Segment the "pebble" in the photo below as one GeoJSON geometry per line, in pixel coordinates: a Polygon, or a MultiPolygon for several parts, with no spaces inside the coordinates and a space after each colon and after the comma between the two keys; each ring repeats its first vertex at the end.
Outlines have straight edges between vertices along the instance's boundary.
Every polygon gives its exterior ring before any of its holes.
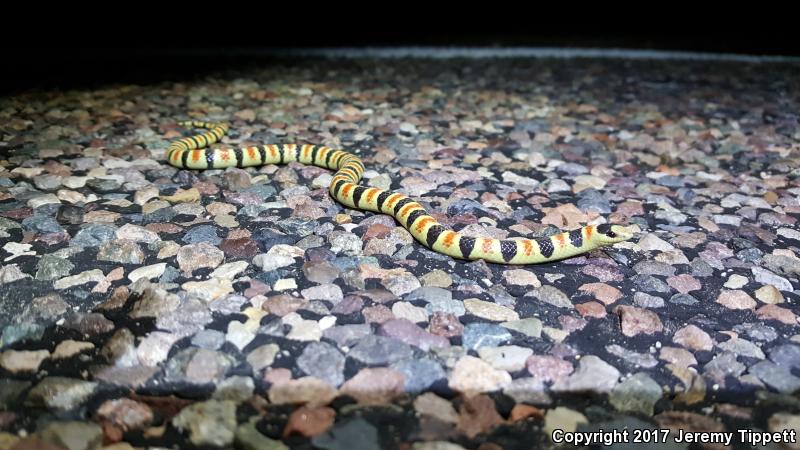
{"type": "Polygon", "coordinates": [[[336,387],[340,386],[344,381],[345,356],[332,345],[322,342],[312,342],[306,346],[302,353],[297,360],[297,367],[306,374],[322,380],[336,387]]]}
{"type": "Polygon", "coordinates": [[[673,336],[673,342],[683,346],[691,350],[699,350],[708,351],[712,350],[714,344],[709,334],[698,327],[694,325],[688,325],[676,331],[673,336]]]}
{"type": "Polygon", "coordinates": [[[423,286],[446,288],[450,287],[452,285],[453,281],[451,276],[445,272],[439,269],[435,269],[419,278],[423,286]]]}
{"type": "Polygon", "coordinates": [[[544,285],[533,290],[531,295],[540,301],[560,308],[574,309],[574,307],[565,293],[553,286],[548,285],[544,285]]]}
{"type": "Polygon", "coordinates": [[[505,322],[499,324],[503,327],[520,333],[527,336],[540,339],[542,330],[542,323],[540,319],[534,318],[526,318],[518,320],[505,322]]]}
{"type": "MultiPolygon", "coordinates": [[[[84,247],[95,247],[99,246],[105,242],[112,240],[116,238],[116,227],[100,224],[89,224],[81,229],[69,242],[69,246],[84,247]]],[[[59,232],[63,230],[59,226],[58,229],[48,232],[59,232]]]]}
{"type": "Polygon", "coordinates": [[[214,300],[219,299],[235,291],[234,290],[230,279],[212,278],[205,281],[195,281],[183,283],[180,287],[194,297],[208,302],[214,300]]]}
{"type": "Polygon", "coordinates": [[[400,301],[393,304],[391,309],[394,316],[399,319],[404,319],[414,323],[422,323],[428,321],[428,313],[424,308],[415,306],[408,302],[404,302],[400,301]]]}
{"type": "Polygon", "coordinates": [[[433,384],[442,379],[446,379],[447,374],[437,361],[428,358],[418,359],[411,358],[399,361],[391,364],[391,368],[403,374],[404,378],[404,388],[405,392],[414,393],[418,393],[430,388],[433,384]]]}
{"type": "Polygon", "coordinates": [[[246,359],[252,368],[253,372],[258,372],[267,367],[271,366],[273,363],[280,350],[279,346],[273,343],[265,344],[254,349],[247,355],[246,359]]]}
{"type": "Polygon", "coordinates": [[[429,392],[420,395],[415,398],[413,404],[417,413],[435,418],[442,422],[447,423],[456,424],[459,419],[458,415],[450,401],[440,397],[434,393],[429,392]]]}
{"type": "Polygon", "coordinates": [[[37,271],[35,275],[35,279],[48,281],[66,277],[76,267],[73,263],[66,259],[51,255],[43,255],[37,264],[37,271]]]}
{"type": "Polygon", "coordinates": [[[167,359],[169,352],[173,345],[180,337],[174,334],[156,331],[149,333],[146,337],[141,340],[136,350],[138,362],[146,366],[155,367],[167,359]]]}
{"type": "Polygon", "coordinates": [[[478,354],[481,359],[496,369],[511,372],[516,372],[526,368],[526,362],[533,353],[533,349],[512,345],[507,346],[491,347],[482,347],[478,349],[478,354]]]}
{"type": "Polygon", "coordinates": [[[579,392],[608,393],[617,385],[620,373],[617,369],[601,359],[593,355],[586,355],[579,360],[578,367],[574,372],[566,378],[556,381],[551,388],[555,392],[565,392],[570,393],[579,392]]]}
{"type": "Polygon", "coordinates": [[[618,289],[605,283],[588,283],[579,287],[580,291],[588,293],[592,295],[606,305],[609,305],[615,302],[622,297],[622,292],[618,289]]]}
{"type": "Polygon", "coordinates": [[[639,413],[648,416],[652,416],[656,402],[662,397],[662,387],[645,373],[640,372],[633,375],[617,385],[613,389],[609,394],[609,401],[618,411],[639,413]]]}
{"type": "Polygon", "coordinates": [[[519,320],[519,314],[512,309],[490,302],[484,301],[477,299],[466,299],[464,303],[466,311],[473,315],[487,320],[499,322],[502,321],[512,321],[519,320]]]}
{"type": "Polygon", "coordinates": [[[164,370],[164,379],[170,382],[181,382],[193,384],[220,383],[227,372],[233,365],[234,359],[230,356],[220,352],[207,349],[190,347],[179,351],[167,360],[164,370]]]}
{"type": "Polygon", "coordinates": [[[66,289],[71,287],[78,286],[88,283],[97,283],[105,280],[105,276],[100,269],[91,269],[93,270],[88,270],[75,275],[62,278],[55,281],[53,285],[55,289],[60,290],[66,289]]]}
{"type": "Polygon", "coordinates": [[[301,294],[305,299],[312,300],[324,300],[336,304],[342,301],[344,297],[342,290],[337,284],[324,284],[322,285],[313,287],[302,290],[301,294]]]}
{"type": "Polygon", "coordinates": [[[663,326],[657,314],[646,309],[629,306],[620,305],[614,309],[614,313],[620,316],[620,320],[622,333],[626,336],[631,337],[640,334],[652,334],[662,332],[663,326]]]}
{"type": "Polygon", "coordinates": [[[478,358],[470,356],[463,356],[458,361],[453,369],[449,379],[449,387],[454,390],[469,395],[474,395],[480,393],[497,391],[511,383],[511,377],[508,372],[501,370],[494,369],[492,366],[478,358]]]}
{"type": "Polygon", "coordinates": [[[104,421],[110,422],[119,428],[124,432],[143,429],[151,424],[155,418],[152,409],[143,403],[126,398],[120,398],[103,402],[98,408],[96,412],[97,416],[104,421]]]}
{"type": "Polygon", "coordinates": [[[616,344],[606,345],[606,349],[609,353],[622,359],[631,365],[644,368],[652,368],[658,365],[658,361],[654,356],[649,353],[639,353],[616,344]]]}
{"type": "Polygon", "coordinates": [[[374,405],[381,405],[389,403],[403,392],[404,382],[404,375],[398,371],[388,368],[381,367],[379,368],[363,368],[341,386],[340,391],[343,394],[355,398],[359,404],[374,405]]]}
{"type": "Polygon", "coordinates": [[[173,426],[188,433],[190,442],[197,446],[212,446],[223,447],[232,445],[237,426],[236,415],[236,404],[231,401],[208,400],[192,404],[181,410],[179,414],[172,418],[171,422],[173,426]]]}
{"type": "Polygon", "coordinates": [[[141,267],[140,267],[131,271],[128,275],[128,279],[132,282],[135,282],[142,278],[147,279],[151,279],[161,277],[164,273],[166,269],[166,263],[159,263],[141,267]]]}
{"type": "Polygon", "coordinates": [[[304,377],[294,380],[289,380],[273,384],[269,389],[268,394],[270,402],[277,404],[287,404],[306,405],[310,407],[324,406],[330,403],[337,395],[337,390],[325,381],[312,377],[304,377]]]}
{"type": "Polygon", "coordinates": [[[31,351],[19,350],[6,350],[0,354],[0,367],[12,373],[27,372],[36,372],[39,368],[40,364],[46,359],[50,357],[50,352],[46,350],[35,350],[31,351]]]}
{"type": "Polygon", "coordinates": [[[582,414],[574,410],[560,406],[547,411],[545,417],[543,430],[546,435],[551,436],[554,431],[559,430],[568,433],[575,432],[580,425],[589,423],[588,419],[582,414]]]}
{"type": "Polygon", "coordinates": [[[71,340],[63,340],[55,348],[52,354],[52,359],[64,359],[69,358],[79,353],[95,348],[94,344],[90,342],[77,341],[71,340]]]}
{"type": "Polygon", "coordinates": [[[448,339],[427,332],[413,323],[405,319],[391,319],[382,324],[378,334],[389,337],[419,348],[424,351],[428,351],[432,348],[445,347],[451,345],[448,339]]]}
{"type": "Polygon", "coordinates": [[[77,421],[54,421],[49,423],[45,426],[37,433],[42,440],[57,446],[71,450],[92,450],[98,448],[103,443],[103,431],[97,424],[77,421]]]}
{"type": "Polygon", "coordinates": [[[28,392],[25,404],[29,406],[44,407],[59,411],[68,411],[74,409],[84,402],[90,397],[97,387],[98,383],[57,376],[49,376],[44,378],[28,392]]]}
{"type": "Polygon", "coordinates": [[[378,437],[378,432],[374,426],[361,417],[357,417],[336,424],[326,432],[320,435],[314,437],[311,441],[314,447],[326,450],[371,450],[380,448],[378,437]]]}
{"type": "Polygon", "coordinates": [[[549,355],[532,355],[527,358],[526,365],[529,373],[536,379],[545,382],[554,381],[552,382],[563,380],[573,372],[573,368],[572,364],[558,357],[549,355]]]}
{"type": "Polygon", "coordinates": [[[644,251],[661,251],[663,252],[668,251],[675,250],[675,247],[660,238],[652,233],[646,233],[638,242],[639,247],[644,251]]]}
{"type": "Polygon", "coordinates": [[[214,269],[220,265],[224,259],[224,253],[216,247],[205,242],[195,244],[191,244],[180,248],[177,253],[177,261],[180,269],[184,272],[189,274],[200,268],[210,268],[214,269]]]}
{"type": "Polygon", "coordinates": [[[143,227],[131,224],[125,224],[116,230],[115,234],[117,239],[133,242],[151,244],[161,240],[158,234],[143,227]]]}
{"type": "Polygon", "coordinates": [[[391,338],[382,336],[369,335],[358,342],[350,351],[347,356],[368,365],[381,365],[390,364],[405,359],[410,358],[413,354],[413,350],[409,345],[391,338]]]}
{"type": "Polygon", "coordinates": [[[751,270],[757,283],[772,285],[781,291],[793,292],[793,288],[792,283],[788,280],[760,267],[753,267],[751,270]]]}
{"type": "Polygon", "coordinates": [[[743,287],[747,284],[749,280],[745,277],[737,274],[732,274],[728,279],[724,285],[725,288],[736,290],[734,289],[739,289],[743,287]]]}
{"type": "Polygon", "coordinates": [[[335,420],[336,414],[335,410],[327,407],[310,408],[304,407],[300,407],[291,413],[282,436],[287,437],[293,434],[299,434],[305,437],[310,438],[321,434],[325,432],[333,426],[335,420]]]}
{"type": "Polygon", "coordinates": [[[542,285],[535,273],[522,269],[514,269],[510,270],[503,271],[503,276],[508,284],[523,286],[531,286],[535,288],[541,287],[542,285]]]}
{"type": "Polygon", "coordinates": [[[250,421],[237,427],[235,434],[235,441],[236,445],[244,450],[290,450],[287,446],[280,441],[268,438],[259,432],[255,425],[257,421],[254,417],[250,421]]]}
{"type": "Polygon", "coordinates": [[[476,350],[482,347],[496,347],[512,339],[512,335],[504,328],[498,325],[483,323],[473,323],[465,326],[462,339],[463,344],[466,349],[472,350],[476,350]]]}
{"type": "Polygon", "coordinates": [[[755,344],[745,339],[735,338],[724,342],[722,342],[717,345],[721,350],[728,351],[736,355],[741,356],[759,359],[764,359],[765,356],[761,349],[755,344]]]}
{"type": "Polygon", "coordinates": [[[744,291],[740,290],[723,290],[717,297],[716,302],[729,309],[754,309],[757,305],[756,301],[744,291]]]}

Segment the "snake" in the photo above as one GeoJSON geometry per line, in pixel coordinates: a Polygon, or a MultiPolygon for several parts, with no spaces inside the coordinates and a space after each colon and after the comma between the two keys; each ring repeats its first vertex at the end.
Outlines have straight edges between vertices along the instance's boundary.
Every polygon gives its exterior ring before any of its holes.
{"type": "Polygon", "coordinates": [[[335,170],[328,189],[332,197],[346,207],[390,215],[408,230],[415,239],[433,251],[459,259],[470,260],[483,260],[493,263],[515,265],[547,263],[583,254],[604,246],[608,246],[631,238],[632,234],[625,226],[614,224],[586,225],[570,231],[563,231],[547,237],[500,239],[468,236],[448,228],[431,216],[420,203],[401,193],[358,185],[366,168],[359,157],[349,152],[320,145],[302,144],[273,144],[234,148],[210,148],[230,131],[227,123],[191,120],[178,122],[177,126],[204,130],[204,132],[171,141],[166,151],[167,162],[177,168],[194,170],[238,168],[295,162],[335,170]]]}

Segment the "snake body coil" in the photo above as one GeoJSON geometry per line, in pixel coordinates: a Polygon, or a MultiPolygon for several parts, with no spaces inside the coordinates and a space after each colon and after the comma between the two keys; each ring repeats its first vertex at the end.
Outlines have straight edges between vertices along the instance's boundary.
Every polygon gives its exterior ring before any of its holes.
{"type": "Polygon", "coordinates": [[[335,170],[329,189],[330,193],[337,201],[349,207],[391,215],[420,242],[433,250],[453,257],[473,260],[478,259],[505,264],[532,264],[553,261],[588,252],[599,247],[630,239],[631,234],[621,225],[592,225],[542,238],[532,239],[499,239],[470,237],[446,228],[429,215],[421,205],[403,194],[358,185],[365,169],[360,159],[351,153],[316,145],[265,145],[240,148],[205,148],[221,139],[228,131],[228,124],[190,121],[178,123],[182,126],[207,129],[207,132],[173,141],[167,149],[167,159],[172,166],[190,169],[217,169],[289,163],[293,161],[335,170]]]}

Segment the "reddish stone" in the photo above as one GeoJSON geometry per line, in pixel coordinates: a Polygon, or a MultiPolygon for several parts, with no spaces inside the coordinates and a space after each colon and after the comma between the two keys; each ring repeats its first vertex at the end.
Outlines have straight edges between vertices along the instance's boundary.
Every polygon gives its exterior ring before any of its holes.
{"type": "Polygon", "coordinates": [[[227,256],[237,258],[251,258],[260,252],[258,244],[251,239],[247,238],[232,239],[228,238],[223,240],[220,244],[219,247],[227,256]]]}
{"type": "Polygon", "coordinates": [[[275,385],[287,382],[292,379],[292,374],[290,369],[282,368],[275,368],[265,371],[263,376],[263,380],[268,383],[275,385]]]}
{"type": "Polygon", "coordinates": [[[563,330],[569,333],[583,329],[587,325],[587,321],[583,319],[571,316],[565,315],[559,316],[559,321],[561,325],[563,330]]]}
{"type": "Polygon", "coordinates": [[[509,421],[514,422],[529,418],[533,418],[539,420],[544,418],[544,411],[541,409],[530,405],[524,404],[516,404],[512,409],[509,417],[509,421]]]}
{"type": "Polygon", "coordinates": [[[192,187],[197,189],[202,195],[213,195],[219,192],[219,188],[215,183],[201,181],[201,182],[194,183],[192,187]]]}
{"type": "Polygon", "coordinates": [[[576,310],[584,317],[602,318],[606,316],[606,311],[605,306],[598,302],[591,301],[584,303],[575,305],[576,310]]]}
{"type": "Polygon", "coordinates": [[[580,291],[592,294],[597,299],[604,303],[606,305],[612,304],[622,297],[622,292],[618,289],[605,283],[588,283],[579,287],[580,291]]]}
{"type": "Polygon", "coordinates": [[[250,238],[251,236],[251,232],[246,229],[238,228],[230,231],[227,236],[228,239],[233,239],[250,238]]]}
{"type": "Polygon", "coordinates": [[[528,371],[534,377],[542,381],[558,381],[567,377],[573,370],[572,364],[558,357],[546,355],[532,355],[527,359],[526,364],[528,371]]]}
{"type": "Polygon", "coordinates": [[[663,331],[663,326],[657,314],[649,310],[630,306],[621,305],[614,308],[614,313],[619,315],[621,324],[622,333],[626,336],[631,337],[640,334],[653,334],[663,331]]]}
{"type": "Polygon", "coordinates": [[[468,438],[473,438],[479,434],[488,432],[493,428],[504,423],[503,419],[496,410],[494,402],[488,395],[478,395],[473,397],[465,399],[459,410],[459,416],[458,429],[462,431],[468,438]]]}
{"type": "Polygon", "coordinates": [[[193,403],[193,401],[179,398],[173,395],[167,396],[152,396],[134,394],[130,395],[132,400],[145,404],[161,416],[166,420],[169,420],[180,412],[185,407],[193,403]]]}
{"type": "Polygon", "coordinates": [[[355,376],[342,385],[340,392],[355,398],[360,404],[386,404],[403,392],[405,382],[405,378],[403,374],[392,369],[386,368],[363,368],[355,376]]]}
{"type": "Polygon", "coordinates": [[[320,434],[328,430],[333,424],[335,419],[336,413],[332,408],[326,407],[319,407],[315,408],[301,407],[294,411],[290,416],[282,436],[287,437],[294,433],[300,434],[306,437],[312,437],[320,434]]]}
{"type": "Polygon", "coordinates": [[[2,212],[0,212],[0,216],[1,216],[13,219],[24,219],[31,216],[33,212],[32,208],[24,207],[22,208],[14,209],[2,212]]]}
{"type": "Polygon", "coordinates": [[[62,243],[68,241],[70,238],[69,234],[65,232],[61,232],[59,233],[50,233],[38,235],[36,239],[37,241],[42,242],[48,245],[54,245],[62,243]]]}
{"type": "Polygon", "coordinates": [[[788,325],[796,325],[798,324],[796,315],[788,309],[772,304],[767,304],[756,310],[756,315],[762,320],[768,320],[770,319],[778,321],[788,325]]]}
{"type": "Polygon", "coordinates": [[[244,295],[249,298],[254,297],[258,295],[262,295],[272,290],[269,285],[254,279],[249,280],[250,286],[244,291],[244,295]]]}
{"type": "Polygon", "coordinates": [[[362,313],[366,322],[371,323],[375,323],[382,324],[394,318],[392,311],[387,307],[383,305],[377,305],[362,309],[362,313]]]}
{"type": "Polygon", "coordinates": [[[174,223],[151,223],[144,226],[144,228],[155,233],[163,233],[172,234],[181,232],[184,228],[174,223]]]}
{"type": "Polygon", "coordinates": [[[101,426],[104,437],[103,438],[103,444],[107,445],[119,442],[123,439],[123,430],[110,422],[103,421],[105,422],[101,422],[101,426]]]}
{"type": "Polygon", "coordinates": [[[374,224],[368,227],[362,238],[362,239],[366,241],[373,238],[383,238],[387,236],[392,231],[394,227],[390,227],[379,223],[378,224],[374,224]]]}
{"type": "Polygon", "coordinates": [[[463,335],[464,326],[454,314],[437,311],[430,317],[429,333],[447,338],[463,335]]]}
{"type": "Polygon", "coordinates": [[[126,398],[117,399],[105,401],[97,410],[97,416],[105,422],[113,425],[123,431],[142,429],[150,425],[154,417],[152,411],[146,404],[126,398]]]}
{"type": "Polygon", "coordinates": [[[297,311],[308,304],[308,300],[291,296],[287,294],[279,294],[271,296],[262,303],[262,309],[268,312],[282,317],[290,313],[297,311]]]}

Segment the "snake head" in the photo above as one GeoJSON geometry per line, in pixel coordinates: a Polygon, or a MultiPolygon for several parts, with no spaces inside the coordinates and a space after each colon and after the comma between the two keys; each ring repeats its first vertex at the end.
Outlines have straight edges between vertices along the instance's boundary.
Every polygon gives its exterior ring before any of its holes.
{"type": "Polygon", "coordinates": [[[612,244],[630,239],[633,235],[627,228],[619,225],[605,224],[601,224],[596,227],[597,233],[597,238],[604,244],[612,244]]]}

